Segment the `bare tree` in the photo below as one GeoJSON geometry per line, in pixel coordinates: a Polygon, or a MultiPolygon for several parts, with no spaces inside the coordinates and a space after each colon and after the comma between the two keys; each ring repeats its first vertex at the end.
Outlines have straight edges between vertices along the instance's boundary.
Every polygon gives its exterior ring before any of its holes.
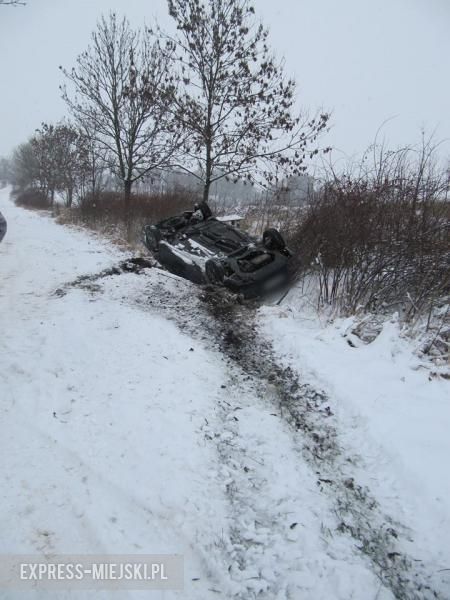
{"type": "Polygon", "coordinates": [[[62,122],[55,125],[43,123],[41,127],[30,140],[16,149],[11,162],[12,181],[15,186],[21,190],[33,189],[38,191],[47,199],[50,206],[54,203],[56,192],[64,193],[66,206],[71,207],[76,190],[80,188],[83,178],[87,171],[87,153],[83,138],[80,132],[68,123],[62,122]]]}
{"type": "Polygon", "coordinates": [[[4,157],[0,157],[0,186],[5,185],[10,180],[11,170],[11,161],[8,159],[4,157]]]}
{"type": "Polygon", "coordinates": [[[30,143],[34,153],[35,162],[38,169],[38,178],[41,190],[49,197],[52,206],[55,199],[55,194],[62,189],[64,185],[63,181],[64,177],[61,166],[65,158],[61,155],[60,136],[56,126],[49,124],[43,123],[40,129],[36,130],[36,134],[31,138],[30,143]]]}
{"type": "Polygon", "coordinates": [[[95,138],[96,143],[108,152],[112,172],[124,183],[125,214],[128,221],[131,191],[133,183],[153,170],[167,166],[178,146],[179,137],[168,119],[168,98],[173,95],[174,80],[170,70],[172,51],[170,43],[163,48],[150,31],[133,31],[126,19],[119,20],[113,12],[107,17],[102,17],[92,37],[92,45],[79,56],[75,67],[70,72],[60,67],[72,86],[72,93],[63,87],[63,96],[72,114],[85,131],[95,138]]]}
{"type": "Polygon", "coordinates": [[[50,150],[49,154],[52,158],[52,166],[55,171],[55,182],[57,190],[64,193],[66,206],[71,207],[73,202],[74,196],[78,188],[79,188],[87,170],[88,150],[85,146],[85,140],[80,131],[72,125],[65,122],[60,122],[56,126],[44,124],[39,132],[42,139],[46,140],[50,150]]]}
{"type": "Polygon", "coordinates": [[[11,161],[10,176],[11,183],[17,188],[22,190],[34,187],[45,193],[45,183],[41,176],[38,162],[34,148],[30,140],[20,145],[14,150],[11,161]]]}
{"type": "Polygon", "coordinates": [[[166,36],[176,44],[184,91],[176,96],[175,118],[187,133],[188,144],[184,160],[179,166],[199,179],[203,185],[203,199],[208,200],[211,183],[225,177],[235,180],[240,178],[250,182],[265,181],[272,184],[286,176],[302,173],[308,153],[318,153],[316,148],[310,149],[327,123],[329,117],[325,113],[309,120],[294,113],[296,82],[285,78],[283,62],[276,62],[268,48],[268,32],[254,17],[255,12],[250,0],[168,0],[169,11],[176,23],[178,34],[175,39],[166,36]]]}
{"type": "Polygon", "coordinates": [[[105,173],[107,172],[108,158],[108,151],[104,146],[97,143],[95,132],[80,128],[79,132],[80,138],[79,142],[81,167],[80,173],[79,192],[79,202],[83,202],[88,198],[94,200],[102,189],[104,183],[105,173]]]}

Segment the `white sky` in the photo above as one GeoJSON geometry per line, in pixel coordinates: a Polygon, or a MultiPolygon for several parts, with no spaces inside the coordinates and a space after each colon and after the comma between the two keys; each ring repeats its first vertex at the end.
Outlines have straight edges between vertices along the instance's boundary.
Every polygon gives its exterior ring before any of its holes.
{"type": "MultiPolygon", "coordinates": [[[[390,143],[396,145],[419,141],[421,126],[430,132],[436,129],[437,139],[450,138],[450,0],[255,0],[256,11],[271,31],[271,46],[278,56],[285,56],[287,73],[295,75],[299,85],[299,101],[312,109],[323,107],[333,112],[333,127],[326,142],[350,155],[361,151],[372,141],[379,126],[387,119],[394,117],[383,130],[390,143]]],[[[126,14],[133,24],[150,23],[154,15],[165,27],[169,22],[165,0],[28,0],[28,5],[22,8],[0,7],[0,155],[7,155],[15,145],[26,140],[43,121],[56,121],[66,113],[58,88],[63,79],[57,65],[72,66],[77,55],[85,49],[99,16],[111,10],[126,14]]]]}

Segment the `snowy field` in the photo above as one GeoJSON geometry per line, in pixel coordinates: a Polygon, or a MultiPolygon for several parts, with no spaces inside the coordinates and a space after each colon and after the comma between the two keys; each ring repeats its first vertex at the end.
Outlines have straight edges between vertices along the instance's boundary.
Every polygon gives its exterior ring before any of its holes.
{"type": "MultiPolygon", "coordinates": [[[[0,191],[0,209],[8,221],[8,232],[0,247],[0,354],[2,483],[0,501],[0,553],[40,553],[183,554],[185,558],[185,590],[181,592],[121,592],[116,598],[318,600],[373,600],[450,598],[450,481],[448,463],[450,452],[450,402],[447,382],[428,378],[428,372],[416,364],[410,346],[399,338],[395,323],[387,325],[375,343],[352,349],[343,335],[348,322],[326,327],[290,306],[261,308],[254,316],[260,337],[272,346],[281,367],[289,367],[311,388],[327,394],[330,415],[314,414],[318,433],[327,418],[337,436],[338,460],[329,463],[326,480],[306,455],[304,431],[294,429],[277,402],[277,386],[244,371],[241,364],[210,340],[211,317],[201,312],[199,288],[156,269],[95,278],[97,274],[124,261],[129,255],[90,233],[57,225],[50,217],[15,207],[6,189],[0,191]],[[354,518],[371,530],[371,514],[393,534],[392,578],[384,581],[376,567],[376,551],[361,549],[361,538],[342,526],[342,485],[325,483],[343,478],[345,488],[370,490],[358,506],[364,511],[369,496],[378,507],[354,518]],[[397,577],[411,577],[411,583],[389,584],[397,577]],[[92,274],[92,281],[77,278],[92,274]]],[[[2,600],[38,598],[110,598],[111,594],[95,592],[21,593],[0,591],[2,600]]]]}

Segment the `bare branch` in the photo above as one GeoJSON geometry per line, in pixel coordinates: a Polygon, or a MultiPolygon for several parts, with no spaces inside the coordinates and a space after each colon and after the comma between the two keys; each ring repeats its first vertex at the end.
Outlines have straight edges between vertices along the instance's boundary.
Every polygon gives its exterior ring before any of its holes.
{"type": "Polygon", "coordinates": [[[0,6],[25,6],[26,4],[27,3],[23,0],[0,0],[0,6]]]}

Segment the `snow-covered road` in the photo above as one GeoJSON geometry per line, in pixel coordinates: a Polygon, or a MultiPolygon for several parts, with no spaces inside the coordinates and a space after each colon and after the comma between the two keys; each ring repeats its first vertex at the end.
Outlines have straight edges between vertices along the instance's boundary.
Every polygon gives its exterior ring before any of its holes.
{"type": "Polygon", "coordinates": [[[178,331],[171,323],[101,297],[97,302],[83,290],[75,290],[63,298],[52,296],[57,287],[81,273],[96,272],[124,258],[120,252],[86,234],[67,230],[47,218],[6,205],[3,193],[1,210],[8,219],[9,231],[0,249],[2,281],[0,304],[1,332],[1,425],[0,450],[2,457],[1,552],[36,552],[183,553],[186,557],[186,570],[192,577],[201,577],[195,586],[200,589],[182,596],[193,598],[204,592],[208,545],[217,542],[225,512],[220,493],[216,492],[210,468],[218,461],[200,435],[203,422],[221,389],[222,373],[220,362],[196,344],[178,331]],[[202,530],[208,534],[208,540],[200,540],[202,530]]]}
{"type": "MultiPolygon", "coordinates": [[[[214,598],[301,600],[393,599],[392,584],[379,578],[370,553],[355,548],[365,540],[342,527],[344,497],[335,500],[348,483],[329,486],[314,461],[305,456],[305,439],[322,433],[292,425],[293,408],[279,403],[281,379],[293,386],[295,375],[287,381],[284,374],[258,378],[233,350],[211,340],[214,318],[202,309],[199,288],[154,269],[96,279],[94,275],[128,258],[123,252],[89,233],[57,225],[51,218],[15,207],[2,189],[0,209],[8,220],[8,233],[0,247],[0,450],[2,458],[2,485],[0,501],[0,553],[40,553],[183,554],[185,558],[185,590],[181,592],[122,592],[120,598],[177,598],[203,600],[214,598]],[[93,279],[68,285],[80,276],[91,274],[93,279]]],[[[106,593],[68,592],[57,598],[110,598],[106,593]]],[[[328,464],[338,478],[347,474],[344,456],[328,464]]],[[[0,599],[31,598],[30,594],[0,592],[0,599]]],[[[432,592],[418,589],[410,598],[429,598],[432,592]]],[[[355,517],[356,525],[371,518],[371,513],[355,517]]],[[[447,598],[442,582],[436,588],[439,598],[447,598]]],[[[322,421],[327,399],[320,396],[322,421]]],[[[409,573],[406,563],[395,574],[409,573]]],[[[365,511],[366,496],[356,510],[365,511]]],[[[385,513],[374,511],[375,520],[385,513]]]]}

